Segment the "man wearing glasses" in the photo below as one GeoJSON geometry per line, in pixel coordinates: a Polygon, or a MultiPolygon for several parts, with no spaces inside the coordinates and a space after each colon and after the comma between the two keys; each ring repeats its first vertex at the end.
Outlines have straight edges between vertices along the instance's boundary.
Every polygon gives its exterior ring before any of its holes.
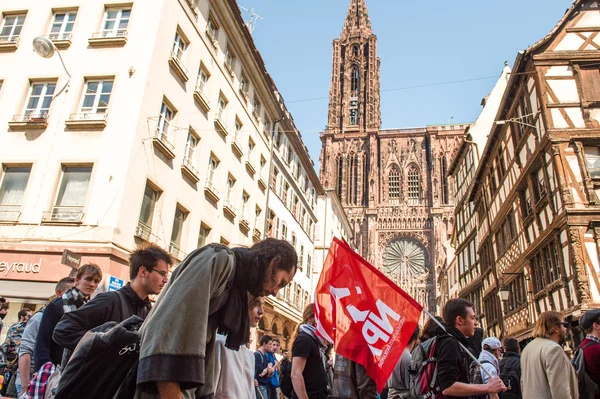
{"type": "Polygon", "coordinates": [[[81,338],[90,330],[110,321],[120,322],[134,315],[144,319],[150,311],[151,305],[149,295],[159,295],[168,280],[169,267],[174,263],[171,255],[162,248],[155,244],[149,243],[136,249],[130,256],[130,282],[125,286],[117,291],[102,293],[77,310],[64,315],[54,330],[53,339],[62,346],[70,350],[74,350],[81,338]]]}
{"type": "Polygon", "coordinates": [[[527,345],[523,351],[521,359],[522,377],[522,392],[523,398],[532,399],[560,398],[565,399],[578,399],[579,395],[577,377],[574,369],[562,346],[566,341],[569,323],[565,322],[562,315],[555,311],[546,311],[541,314],[537,321],[533,331],[534,340],[527,345]]]}

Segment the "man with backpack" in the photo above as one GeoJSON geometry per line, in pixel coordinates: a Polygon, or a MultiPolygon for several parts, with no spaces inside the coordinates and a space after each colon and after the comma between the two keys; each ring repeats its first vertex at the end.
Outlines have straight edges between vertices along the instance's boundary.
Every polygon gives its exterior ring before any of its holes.
{"type": "MultiPolygon", "coordinates": [[[[488,337],[482,341],[480,354],[478,359],[479,363],[473,361],[470,367],[469,378],[470,384],[486,384],[491,378],[499,376],[500,372],[500,365],[499,360],[501,355],[502,345],[499,339],[492,337],[488,337]]],[[[494,394],[473,396],[472,399],[489,399],[498,398],[498,394],[494,394]]]]}
{"type": "Polygon", "coordinates": [[[587,335],[576,352],[572,362],[575,367],[578,377],[580,399],[596,399],[600,398],[600,319],[600,309],[589,310],[583,314],[579,321],[579,325],[587,335]]]}
{"type": "Polygon", "coordinates": [[[272,387],[268,384],[274,373],[274,366],[267,354],[270,352],[271,348],[272,337],[268,335],[264,335],[260,341],[260,346],[256,352],[254,352],[255,366],[255,373],[254,377],[258,384],[256,388],[256,399],[270,399],[272,387]]]}
{"type": "Polygon", "coordinates": [[[130,282],[122,288],[116,291],[101,293],[77,310],[64,314],[54,331],[53,338],[56,343],[70,350],[74,350],[81,339],[88,331],[109,321],[120,322],[134,315],[138,316],[143,320],[147,315],[151,307],[149,295],[159,295],[168,280],[169,267],[174,263],[171,255],[158,245],[150,243],[139,247],[131,253],[129,260],[130,268],[130,282]]]}
{"type": "Polygon", "coordinates": [[[508,390],[499,394],[501,399],[522,399],[520,383],[521,379],[520,351],[519,344],[515,338],[509,337],[504,340],[505,353],[500,363],[500,377],[508,390]]]}
{"type": "Polygon", "coordinates": [[[280,388],[282,399],[284,398],[291,399],[291,392],[293,392],[291,377],[291,370],[292,366],[291,361],[289,358],[289,349],[282,350],[282,359],[280,363],[280,388]]]}
{"type": "Polygon", "coordinates": [[[266,354],[269,360],[273,365],[274,372],[269,381],[270,391],[270,399],[278,399],[278,392],[280,385],[280,377],[279,372],[280,364],[277,358],[278,353],[280,349],[280,342],[278,338],[274,338],[271,342],[271,348],[266,354]]]}
{"type": "Polygon", "coordinates": [[[507,390],[499,377],[494,377],[484,384],[469,384],[469,371],[472,358],[466,353],[468,344],[467,338],[474,336],[477,325],[477,319],[471,302],[461,298],[457,298],[449,301],[443,309],[443,318],[446,325],[446,332],[438,331],[435,353],[437,360],[437,369],[440,390],[446,399],[502,392],[507,390]]]}

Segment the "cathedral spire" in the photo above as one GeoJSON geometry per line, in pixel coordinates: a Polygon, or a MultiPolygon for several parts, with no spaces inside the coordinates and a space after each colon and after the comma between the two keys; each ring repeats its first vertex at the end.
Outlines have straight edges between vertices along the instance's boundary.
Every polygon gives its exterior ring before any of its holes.
{"type": "Polygon", "coordinates": [[[366,4],[366,0],[351,0],[346,19],[344,24],[343,33],[361,32],[372,33],[371,25],[366,4]]]}

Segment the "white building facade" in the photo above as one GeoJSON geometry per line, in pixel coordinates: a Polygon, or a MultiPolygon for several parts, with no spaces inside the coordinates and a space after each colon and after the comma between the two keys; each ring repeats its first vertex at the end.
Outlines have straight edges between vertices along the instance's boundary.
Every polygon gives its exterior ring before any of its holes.
{"type": "MultiPolygon", "coordinates": [[[[306,223],[295,225],[279,203],[266,204],[277,197],[269,194],[273,126],[276,119],[291,120],[252,40],[234,0],[168,0],[121,2],[106,0],[52,0],[41,5],[31,0],[7,0],[1,4],[0,39],[0,157],[0,266],[5,264],[0,281],[0,293],[13,303],[8,321],[22,306],[39,307],[53,292],[54,284],[72,270],[60,263],[64,248],[80,254],[83,262],[97,262],[105,274],[128,281],[128,254],[138,243],[153,241],[169,250],[178,261],[191,251],[209,242],[249,246],[266,236],[266,216],[270,208],[289,224],[288,240],[296,233],[298,251],[304,248],[304,265],[312,254],[315,217],[314,206],[316,176],[306,153],[301,156],[304,180],[310,174],[309,190],[300,190],[302,179],[294,184],[296,197],[302,202],[306,223]],[[59,50],[70,79],[57,56],[45,60],[32,51],[31,43],[36,36],[48,36],[59,50]]],[[[309,292],[309,277],[298,276],[296,283],[309,292]]],[[[276,147],[273,164],[283,163],[276,147]]],[[[299,152],[301,140],[298,135],[294,144],[299,152]]],[[[292,166],[280,170],[293,175],[292,166]]]]}

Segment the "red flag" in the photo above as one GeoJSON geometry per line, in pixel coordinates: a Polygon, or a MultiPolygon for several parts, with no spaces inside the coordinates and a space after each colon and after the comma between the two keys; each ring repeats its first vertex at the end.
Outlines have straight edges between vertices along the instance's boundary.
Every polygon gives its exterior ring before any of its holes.
{"type": "Polygon", "coordinates": [[[364,366],[368,374],[376,383],[378,392],[382,391],[386,383],[416,327],[422,311],[422,306],[373,266],[353,251],[346,243],[334,237],[316,290],[315,313],[317,321],[317,331],[320,336],[333,343],[336,353],[364,366]]]}

